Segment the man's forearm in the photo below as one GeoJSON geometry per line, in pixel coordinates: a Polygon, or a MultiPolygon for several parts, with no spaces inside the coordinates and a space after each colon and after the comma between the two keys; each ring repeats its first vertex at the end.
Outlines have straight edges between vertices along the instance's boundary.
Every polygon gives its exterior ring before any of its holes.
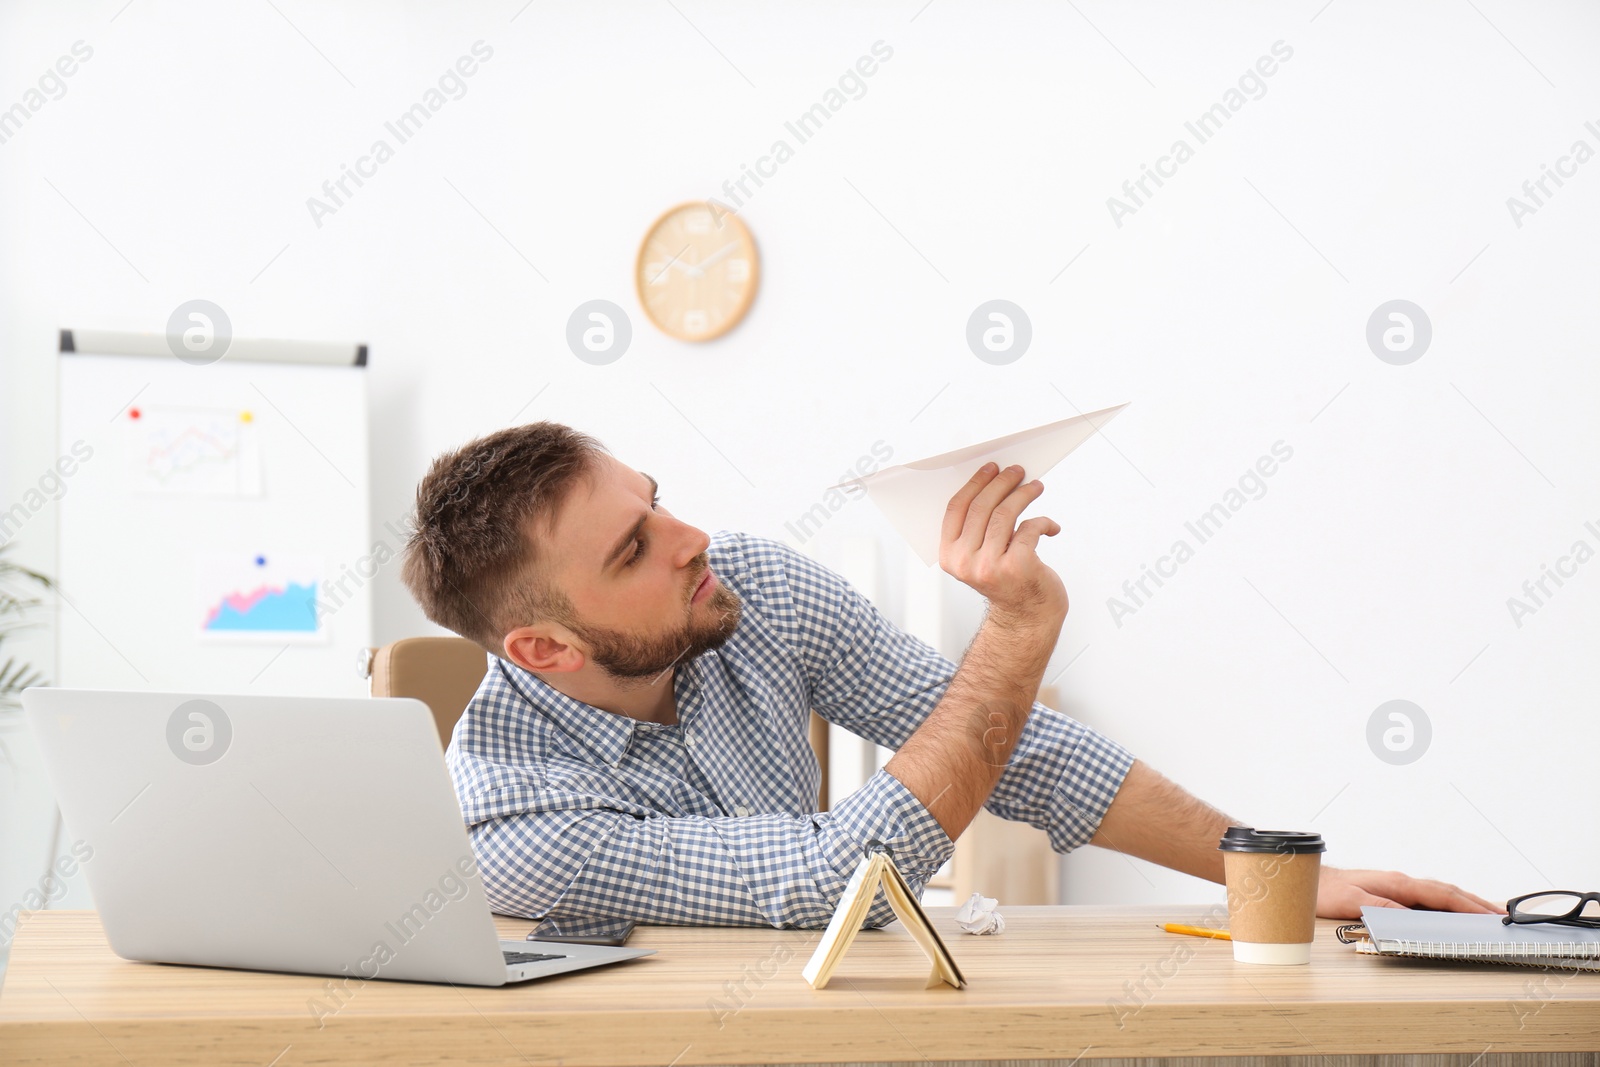
{"type": "Polygon", "coordinates": [[[1224,882],[1223,857],[1216,847],[1228,826],[1241,824],[1200,800],[1141,761],[1135,760],[1090,842],[1217,883],[1224,882]]]}
{"type": "Polygon", "coordinates": [[[930,812],[953,841],[967,827],[993,791],[1027,722],[1048,660],[1060,631],[1060,622],[1042,623],[997,614],[991,609],[939,703],[885,766],[930,812]]]}

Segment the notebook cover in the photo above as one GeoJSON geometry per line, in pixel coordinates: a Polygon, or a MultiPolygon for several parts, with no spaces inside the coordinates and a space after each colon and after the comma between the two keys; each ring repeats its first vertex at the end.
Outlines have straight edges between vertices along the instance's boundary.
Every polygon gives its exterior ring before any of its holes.
{"type": "Polygon", "coordinates": [[[1363,921],[1380,954],[1408,954],[1447,958],[1503,956],[1514,957],[1600,957],[1600,929],[1547,924],[1503,924],[1499,914],[1440,912],[1368,906],[1361,908],[1363,921]]]}

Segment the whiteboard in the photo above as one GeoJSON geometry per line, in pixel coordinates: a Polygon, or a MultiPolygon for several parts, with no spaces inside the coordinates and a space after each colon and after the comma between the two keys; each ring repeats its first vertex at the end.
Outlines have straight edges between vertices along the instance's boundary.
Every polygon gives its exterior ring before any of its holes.
{"type": "Polygon", "coordinates": [[[58,684],[71,687],[297,695],[366,695],[357,664],[371,637],[371,585],[377,571],[393,557],[370,544],[365,348],[235,339],[224,359],[198,366],[173,357],[163,336],[63,331],[59,367],[58,470],[65,488],[59,501],[58,684]]]}

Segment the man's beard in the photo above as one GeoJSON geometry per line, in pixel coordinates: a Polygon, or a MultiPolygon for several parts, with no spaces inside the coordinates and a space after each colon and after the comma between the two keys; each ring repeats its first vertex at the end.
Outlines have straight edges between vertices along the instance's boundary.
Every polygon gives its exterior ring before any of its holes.
{"type": "Polygon", "coordinates": [[[701,605],[687,604],[692,616],[681,625],[662,635],[647,637],[610,629],[589,627],[572,619],[563,624],[589,644],[589,660],[615,681],[651,683],[676,664],[722,646],[734,632],[741,618],[742,605],[737,595],[719,581],[706,602],[712,618],[696,621],[692,615],[701,605]]]}

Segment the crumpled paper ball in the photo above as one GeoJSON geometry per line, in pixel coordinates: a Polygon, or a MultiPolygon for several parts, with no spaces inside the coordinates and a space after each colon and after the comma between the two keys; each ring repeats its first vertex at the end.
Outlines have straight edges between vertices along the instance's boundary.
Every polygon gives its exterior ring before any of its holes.
{"type": "Polygon", "coordinates": [[[1003,915],[997,910],[998,899],[985,897],[975,891],[969,900],[961,906],[956,915],[957,922],[964,932],[975,935],[998,934],[1004,932],[1005,922],[1003,915]]]}

